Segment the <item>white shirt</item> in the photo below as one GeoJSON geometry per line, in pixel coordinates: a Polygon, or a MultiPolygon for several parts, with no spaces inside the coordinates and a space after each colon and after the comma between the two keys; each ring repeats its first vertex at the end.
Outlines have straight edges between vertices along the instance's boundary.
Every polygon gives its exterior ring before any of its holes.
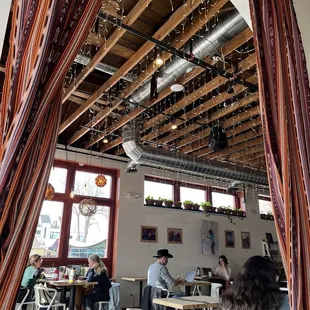
{"type": "Polygon", "coordinates": [[[220,266],[218,266],[215,271],[215,275],[224,279],[227,281],[231,278],[231,268],[229,267],[225,267],[227,268],[220,266]]]}

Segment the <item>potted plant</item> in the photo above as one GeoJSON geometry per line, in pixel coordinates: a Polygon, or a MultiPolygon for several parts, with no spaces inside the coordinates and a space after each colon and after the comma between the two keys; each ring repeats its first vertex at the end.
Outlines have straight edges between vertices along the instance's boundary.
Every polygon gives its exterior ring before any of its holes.
{"type": "Polygon", "coordinates": [[[271,211],[268,211],[267,215],[267,219],[273,220],[274,218],[274,217],[271,211]]]}
{"type": "Polygon", "coordinates": [[[172,207],[173,203],[173,200],[167,199],[165,199],[164,202],[165,206],[168,207],[172,207]]]}
{"type": "Polygon", "coordinates": [[[197,203],[193,203],[192,210],[199,211],[200,205],[197,203]]]}
{"type": "Polygon", "coordinates": [[[159,198],[155,200],[155,205],[158,206],[162,206],[162,205],[164,201],[164,199],[160,197],[159,198]]]}
{"type": "Polygon", "coordinates": [[[153,197],[149,195],[145,198],[146,204],[147,205],[151,206],[154,205],[154,201],[155,201],[153,197]]]}
{"type": "Polygon", "coordinates": [[[180,209],[182,205],[182,202],[178,201],[179,202],[174,202],[173,205],[174,207],[180,209]]]}
{"type": "Polygon", "coordinates": [[[239,217],[244,217],[245,216],[245,212],[240,208],[238,208],[237,210],[236,208],[237,214],[239,217]]]}
{"type": "Polygon", "coordinates": [[[222,206],[221,206],[217,208],[217,213],[221,214],[225,214],[225,208],[222,206]]]}
{"type": "Polygon", "coordinates": [[[230,215],[237,216],[238,214],[238,209],[230,209],[230,215]]]}
{"type": "Polygon", "coordinates": [[[260,214],[261,219],[267,219],[267,214],[260,214]]]}
{"type": "Polygon", "coordinates": [[[193,202],[190,200],[185,200],[183,203],[184,209],[187,210],[191,210],[193,205],[193,202]]]}

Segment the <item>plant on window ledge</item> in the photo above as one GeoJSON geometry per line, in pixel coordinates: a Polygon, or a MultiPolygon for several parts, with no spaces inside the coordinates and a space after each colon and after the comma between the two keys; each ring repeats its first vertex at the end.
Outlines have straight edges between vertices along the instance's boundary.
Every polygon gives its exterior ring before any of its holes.
{"type": "Polygon", "coordinates": [[[173,204],[174,208],[181,209],[182,203],[181,201],[175,201],[173,204]]]}
{"type": "Polygon", "coordinates": [[[152,196],[148,195],[145,199],[146,203],[146,205],[150,205],[150,206],[154,205],[155,200],[154,199],[152,196]]]}
{"type": "Polygon", "coordinates": [[[165,206],[171,208],[173,204],[173,200],[168,199],[164,199],[164,202],[165,206]]]}
{"type": "Polygon", "coordinates": [[[216,209],[214,206],[213,208],[211,202],[207,201],[209,202],[202,202],[200,205],[202,208],[204,212],[208,212],[215,213],[216,209]]]}
{"type": "Polygon", "coordinates": [[[158,197],[158,199],[155,199],[155,205],[158,206],[162,206],[164,201],[164,198],[158,197]]]}
{"type": "Polygon", "coordinates": [[[193,206],[193,202],[190,200],[185,200],[183,203],[185,211],[186,210],[191,210],[193,206]]]}
{"type": "Polygon", "coordinates": [[[267,219],[274,220],[274,217],[271,211],[268,211],[267,215],[267,219]]]}

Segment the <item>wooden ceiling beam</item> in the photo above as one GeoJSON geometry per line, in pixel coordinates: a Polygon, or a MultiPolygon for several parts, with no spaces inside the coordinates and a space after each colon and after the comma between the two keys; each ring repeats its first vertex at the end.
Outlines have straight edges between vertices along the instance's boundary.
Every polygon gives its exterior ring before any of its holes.
{"type": "MultiPolygon", "coordinates": [[[[237,127],[229,129],[231,130],[226,131],[229,146],[239,143],[239,142],[238,138],[242,136],[234,137],[236,135],[249,130],[258,126],[261,124],[261,120],[259,118],[256,120],[254,125],[253,122],[247,122],[236,128],[237,127]],[[233,137],[235,138],[230,138],[233,137]]],[[[200,149],[206,151],[200,156],[204,156],[210,153],[212,153],[212,151],[209,147],[205,147],[208,145],[209,141],[209,137],[207,137],[179,149],[181,153],[188,154],[194,152],[200,149]]],[[[254,133],[255,135],[255,131],[251,131],[254,133]]],[[[244,134],[246,135],[250,134],[249,133],[244,134]]]]}
{"type": "MultiPolygon", "coordinates": [[[[228,154],[237,150],[239,149],[237,148],[243,147],[242,143],[247,142],[247,141],[258,137],[261,139],[262,131],[261,127],[258,132],[256,132],[252,130],[246,133],[230,139],[228,139],[228,147],[221,151],[213,152],[211,148],[210,147],[206,147],[197,151],[191,154],[197,157],[200,157],[208,155],[208,159],[216,158],[218,157],[222,157],[228,154]]],[[[227,135],[232,135],[232,130],[228,130],[227,135]]],[[[205,139],[207,140],[205,146],[207,146],[209,141],[209,139],[205,139]]]]}
{"type": "MultiPolygon", "coordinates": [[[[119,121],[113,124],[107,128],[107,132],[110,133],[120,128],[138,116],[147,109],[151,107],[172,93],[170,86],[168,86],[158,94],[158,99],[150,100],[142,105],[147,108],[139,107],[130,112],[126,115],[119,121]]],[[[230,41],[223,46],[223,55],[226,56],[241,45],[248,41],[252,36],[252,32],[250,29],[246,29],[230,41]],[[226,45],[228,46],[226,49],[226,45]]],[[[185,75],[177,81],[183,85],[193,79],[204,71],[204,68],[197,67],[194,71],[189,74],[185,74],[185,75]]],[[[117,138],[109,143],[102,146],[101,151],[103,152],[113,148],[122,143],[122,138],[117,138]]],[[[204,61],[211,64],[212,61],[210,57],[205,57],[204,61]]]]}
{"type": "Polygon", "coordinates": [[[264,157],[265,155],[264,148],[263,150],[254,154],[248,156],[244,158],[243,158],[242,162],[247,162],[249,164],[254,161],[256,161],[260,158],[264,157]]]}
{"type": "MultiPolygon", "coordinates": [[[[245,112],[243,112],[224,121],[222,124],[224,128],[230,127],[238,123],[246,120],[258,115],[260,111],[258,106],[257,106],[253,108],[252,108],[245,112]]],[[[179,141],[175,144],[175,147],[181,147],[194,142],[201,139],[203,137],[209,136],[210,132],[211,132],[211,128],[206,128],[197,133],[194,133],[187,137],[179,141]]],[[[196,124],[192,124],[177,132],[176,132],[171,136],[173,136],[173,140],[181,137],[187,134],[189,134],[193,131],[201,127],[200,126],[196,124]]],[[[159,144],[163,144],[164,138],[157,141],[155,141],[159,144]]],[[[115,153],[117,155],[121,155],[122,153],[120,149],[119,151],[115,153]]],[[[140,139],[143,141],[145,140],[140,139]]]]}
{"type": "MultiPolygon", "coordinates": [[[[103,84],[82,107],[68,118],[60,127],[60,133],[64,130],[82,114],[104,93],[110,89],[126,74],[153,49],[155,45],[153,42],[147,41],[135,54],[135,55],[128,60],[114,75],[110,77],[108,81],[103,84]]],[[[187,16],[203,1],[201,0],[188,0],[176,11],[175,11],[169,19],[152,37],[158,40],[162,40],[187,16]]],[[[107,116],[122,103],[122,100],[118,100],[112,103],[112,106],[103,110],[98,114],[95,117],[90,123],[90,127],[94,126],[107,116]]],[[[90,129],[83,128],[78,131],[69,139],[69,144],[73,143],[87,133],[90,129]]]]}
{"type": "MultiPolygon", "coordinates": [[[[122,29],[116,29],[109,37],[106,41],[92,58],[91,58],[89,63],[83,69],[79,74],[71,85],[67,88],[63,97],[63,103],[68,99],[73,92],[95,68],[96,66],[106,55],[122,36],[125,34],[126,30],[122,29]]],[[[123,22],[128,25],[131,26],[138,18],[149,5],[152,0],[139,0],[138,2],[125,18],[123,22]]]]}
{"type": "Polygon", "coordinates": [[[238,159],[238,161],[242,163],[244,160],[246,158],[251,155],[253,155],[256,153],[263,151],[264,149],[263,141],[261,139],[261,143],[260,144],[253,147],[251,147],[246,150],[242,150],[233,154],[230,156],[229,157],[229,161],[233,161],[237,159],[238,159]]]}
{"type": "MultiPolygon", "coordinates": [[[[204,85],[189,95],[183,98],[176,103],[170,107],[163,111],[165,115],[159,114],[154,117],[150,120],[144,123],[144,130],[145,130],[155,125],[160,123],[166,119],[166,115],[172,115],[179,111],[198,99],[203,96],[227,82],[228,80],[221,76],[217,76],[209,82],[204,85]]],[[[210,109],[219,103],[212,98],[206,102],[201,104],[195,111],[191,111],[183,115],[184,120],[188,120],[197,116],[197,113],[201,113],[210,109]]],[[[256,65],[256,55],[252,54],[244,60],[240,62],[240,68],[242,68],[242,71],[246,71],[256,65]]],[[[239,84],[235,86],[235,93],[229,95],[226,91],[224,94],[228,98],[230,98],[246,89],[247,88],[239,84]]],[[[251,77],[245,81],[257,83],[257,78],[251,77]]],[[[175,123],[177,125],[184,123],[184,121],[177,119],[175,123]]],[[[230,73],[234,72],[231,67],[228,71],[230,73]]],[[[161,134],[166,131],[163,128],[160,133],[161,134]]],[[[220,94],[216,98],[222,98],[220,94]]],[[[220,102],[227,100],[223,98],[220,102]]],[[[170,130],[171,125],[168,123],[169,129],[170,130]]]]}
{"type": "MultiPolygon", "coordinates": [[[[185,114],[186,116],[192,118],[197,116],[197,112],[202,113],[216,106],[222,102],[232,97],[237,93],[239,93],[243,90],[245,90],[245,87],[241,85],[235,85],[236,92],[233,94],[229,94],[226,92],[215,97],[211,99],[200,105],[196,112],[191,111],[185,114]]],[[[214,113],[211,118],[205,121],[199,123],[206,125],[234,111],[236,107],[245,106],[258,99],[259,97],[257,92],[256,92],[240,100],[237,104],[231,105],[231,107],[227,109],[227,114],[225,109],[222,111],[218,111],[214,113]]],[[[163,132],[171,131],[171,123],[168,124],[163,127],[167,130],[163,131],[161,129],[152,132],[142,137],[142,140],[150,140],[154,139],[159,135],[165,133],[163,132]]],[[[159,144],[164,144],[170,142],[174,140],[176,136],[180,137],[181,131],[175,134],[174,133],[159,140],[159,144]]],[[[247,81],[257,82],[256,77],[251,76],[247,81]]],[[[197,124],[193,124],[193,127],[198,128],[202,125],[197,124]]],[[[175,124],[180,125],[178,124],[183,121],[176,120],[175,124]]],[[[187,128],[191,128],[190,124],[187,128]]]]}
{"type": "MultiPolygon", "coordinates": [[[[170,45],[174,48],[179,49],[196,33],[206,24],[206,22],[214,16],[222,6],[228,2],[228,0],[222,0],[217,2],[214,6],[213,5],[204,17],[200,15],[196,17],[189,27],[186,28],[184,32],[178,35],[170,45]]],[[[151,63],[137,78],[134,82],[129,85],[122,93],[122,98],[126,98],[130,96],[140,86],[151,77],[158,68],[154,67],[151,63]]],[[[112,124],[106,131],[111,133],[122,126],[131,119],[135,117],[145,110],[144,108],[137,108],[132,111],[135,116],[130,116],[129,118],[125,118],[117,124],[112,124]]],[[[104,138],[104,134],[98,135],[94,141],[90,141],[84,146],[87,148],[98,142],[104,138]]],[[[164,63],[168,61],[172,57],[171,53],[163,52],[161,56],[164,63]]],[[[166,96],[171,93],[171,90],[165,94],[166,96]]],[[[154,105],[156,100],[151,100],[154,105]]],[[[107,148],[107,145],[103,146],[107,148]]]]}
{"type": "MultiPolygon", "coordinates": [[[[108,51],[111,53],[117,55],[126,59],[128,59],[132,57],[134,55],[135,51],[117,43],[108,51]]],[[[92,32],[90,32],[86,40],[86,43],[88,43],[92,45],[98,47],[102,47],[105,43],[106,45],[106,40],[102,37],[92,32]]]]}

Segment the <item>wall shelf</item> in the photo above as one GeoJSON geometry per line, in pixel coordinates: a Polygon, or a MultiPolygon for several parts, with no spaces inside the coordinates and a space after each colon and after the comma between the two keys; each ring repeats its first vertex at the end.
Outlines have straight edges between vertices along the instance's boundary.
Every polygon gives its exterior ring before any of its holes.
{"type": "Polygon", "coordinates": [[[164,206],[148,205],[145,204],[144,206],[150,208],[158,208],[170,210],[174,210],[186,212],[190,212],[201,213],[213,215],[224,216],[237,217],[241,218],[245,218],[246,217],[246,213],[243,213],[243,216],[239,215],[233,215],[231,214],[229,215],[225,213],[211,212],[205,212],[201,210],[187,210],[182,208],[168,207],[164,206]]]}

